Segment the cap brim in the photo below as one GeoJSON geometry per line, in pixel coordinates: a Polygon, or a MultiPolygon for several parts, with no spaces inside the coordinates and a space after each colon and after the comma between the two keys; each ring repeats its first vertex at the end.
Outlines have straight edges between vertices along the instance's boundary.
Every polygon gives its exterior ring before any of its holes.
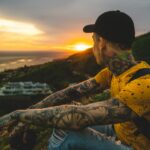
{"type": "Polygon", "coordinates": [[[95,31],[95,25],[93,24],[89,25],[84,26],[83,31],[87,33],[90,33],[95,31]]]}

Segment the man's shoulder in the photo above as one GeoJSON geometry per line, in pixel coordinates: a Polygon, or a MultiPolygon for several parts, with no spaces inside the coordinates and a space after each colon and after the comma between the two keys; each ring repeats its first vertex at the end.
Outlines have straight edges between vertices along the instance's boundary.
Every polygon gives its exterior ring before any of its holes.
{"type": "Polygon", "coordinates": [[[105,86],[107,86],[105,85],[109,86],[112,78],[112,72],[107,68],[105,68],[103,69],[94,76],[96,77],[94,77],[97,83],[102,84],[105,86]]]}
{"type": "Polygon", "coordinates": [[[132,67],[130,68],[119,76],[122,78],[127,77],[127,76],[131,77],[139,70],[146,68],[150,68],[150,65],[143,61],[140,62],[136,64],[132,67]]]}

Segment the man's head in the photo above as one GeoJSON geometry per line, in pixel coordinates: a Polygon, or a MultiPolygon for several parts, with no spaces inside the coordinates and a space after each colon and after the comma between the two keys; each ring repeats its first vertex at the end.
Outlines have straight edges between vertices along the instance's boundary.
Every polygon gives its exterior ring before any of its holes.
{"type": "Polygon", "coordinates": [[[94,45],[93,49],[94,55],[98,64],[102,64],[103,63],[108,64],[106,63],[110,60],[109,59],[116,55],[121,53],[124,50],[130,50],[132,43],[135,37],[135,33],[134,24],[131,18],[126,14],[122,12],[118,11],[108,11],[99,16],[96,21],[95,24],[88,25],[83,28],[83,31],[87,33],[93,33],[93,37],[94,45]]]}

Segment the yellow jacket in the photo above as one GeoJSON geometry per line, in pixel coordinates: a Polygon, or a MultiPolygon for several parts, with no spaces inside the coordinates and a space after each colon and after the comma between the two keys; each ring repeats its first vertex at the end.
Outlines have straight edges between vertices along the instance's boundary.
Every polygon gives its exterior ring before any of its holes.
{"type": "MultiPolygon", "coordinates": [[[[138,78],[128,83],[129,80],[136,71],[143,68],[150,68],[150,67],[147,63],[143,62],[140,63],[134,66],[120,75],[118,76],[114,76],[108,69],[108,68],[103,69],[102,71],[95,76],[96,81],[101,85],[103,89],[110,87],[111,91],[111,97],[115,97],[125,104],[129,107],[140,116],[142,116],[149,121],[150,121],[150,75],[148,74],[138,78]]],[[[127,121],[129,122],[119,123],[114,125],[116,133],[118,137],[122,142],[127,144],[133,147],[134,149],[139,150],[149,150],[150,148],[150,140],[145,137],[145,136],[141,134],[137,134],[137,128],[133,122],[131,121],[127,121]]]]}

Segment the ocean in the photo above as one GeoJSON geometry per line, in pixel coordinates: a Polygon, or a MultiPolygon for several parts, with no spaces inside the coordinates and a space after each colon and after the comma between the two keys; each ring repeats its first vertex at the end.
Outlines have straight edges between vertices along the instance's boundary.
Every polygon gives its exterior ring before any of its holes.
{"type": "Polygon", "coordinates": [[[34,52],[36,51],[24,52],[10,52],[0,51],[0,72],[10,69],[15,69],[21,67],[25,65],[28,66],[41,64],[52,61],[52,60],[57,59],[65,58],[74,53],[69,52],[59,51],[42,51],[34,52]]]}

